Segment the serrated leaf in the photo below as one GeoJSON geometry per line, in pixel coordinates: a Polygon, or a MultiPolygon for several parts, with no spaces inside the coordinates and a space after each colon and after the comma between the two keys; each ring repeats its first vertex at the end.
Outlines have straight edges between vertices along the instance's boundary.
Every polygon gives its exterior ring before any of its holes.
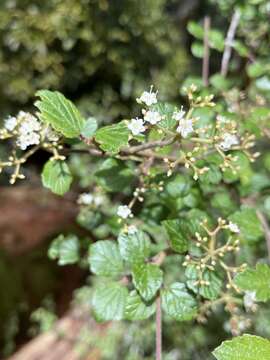
{"type": "Polygon", "coordinates": [[[161,223],[165,228],[169,236],[170,241],[170,245],[173,250],[177,252],[182,253],[188,250],[188,242],[187,225],[186,225],[184,220],[177,219],[174,219],[170,220],[165,220],[161,223]]]}
{"type": "Polygon", "coordinates": [[[79,254],[80,246],[79,241],[76,235],[72,235],[72,234],[65,236],[61,234],[55,239],[54,239],[49,248],[48,253],[49,258],[54,260],[58,258],[58,264],[61,265],[73,264],[77,262],[79,259],[79,254]]]}
{"type": "Polygon", "coordinates": [[[115,242],[108,240],[102,240],[90,245],[89,254],[89,259],[90,268],[92,272],[98,275],[105,276],[117,276],[123,272],[123,262],[119,250],[118,246],[115,242]]]}
{"type": "Polygon", "coordinates": [[[131,264],[141,263],[149,256],[150,250],[150,242],[149,237],[142,231],[138,230],[134,234],[122,233],[118,236],[118,241],[120,253],[123,259],[131,264]]]}
{"type": "Polygon", "coordinates": [[[238,225],[238,226],[240,230],[240,235],[243,239],[244,241],[252,243],[252,242],[256,242],[264,235],[260,221],[257,216],[256,213],[255,209],[251,208],[244,208],[239,211],[235,212],[234,214],[229,217],[229,220],[238,225]]]}
{"type": "Polygon", "coordinates": [[[98,287],[95,292],[93,296],[92,303],[93,309],[97,320],[101,321],[120,320],[124,318],[124,316],[128,292],[127,288],[122,285],[118,283],[109,283],[98,287]]]}
{"type": "Polygon", "coordinates": [[[241,289],[247,291],[256,291],[256,300],[265,302],[270,299],[270,267],[266,264],[257,264],[256,269],[249,268],[242,272],[236,275],[234,279],[235,284],[241,289]]]}
{"type": "Polygon", "coordinates": [[[59,257],[58,264],[61,265],[73,264],[77,262],[79,259],[79,250],[80,244],[79,246],[79,241],[76,235],[68,235],[68,237],[67,235],[62,243],[61,243],[59,251],[59,257]]]}
{"type": "Polygon", "coordinates": [[[191,186],[190,181],[188,177],[181,174],[176,174],[178,175],[173,176],[166,180],[165,181],[164,185],[165,191],[170,196],[174,198],[184,196],[188,194],[191,186]]]}
{"type": "Polygon", "coordinates": [[[213,164],[207,164],[208,169],[209,167],[208,171],[207,171],[199,177],[199,180],[204,183],[207,184],[217,184],[221,181],[222,177],[221,170],[220,172],[219,167],[213,164]]]}
{"type": "Polygon", "coordinates": [[[148,318],[155,312],[156,306],[155,308],[155,303],[148,304],[142,300],[142,299],[136,290],[132,290],[127,298],[127,299],[125,311],[125,319],[130,320],[143,320],[148,318]]]}
{"type": "Polygon", "coordinates": [[[163,277],[163,273],[161,269],[157,265],[151,264],[136,264],[132,270],[132,276],[134,285],[144,299],[144,300],[149,301],[154,297],[156,293],[162,285],[163,277]]]}
{"type": "Polygon", "coordinates": [[[64,135],[65,137],[72,138],[79,136],[83,128],[85,121],[79,111],[74,104],[63,95],[57,91],[41,90],[36,93],[42,100],[36,101],[35,106],[39,109],[40,113],[39,117],[43,121],[49,124],[57,131],[64,135]]]}
{"type": "Polygon", "coordinates": [[[186,269],[185,274],[187,278],[187,287],[193,291],[197,294],[198,293],[205,298],[211,300],[215,300],[219,295],[221,291],[223,283],[222,279],[219,276],[215,271],[211,271],[207,269],[203,270],[202,279],[210,284],[206,285],[202,285],[197,282],[200,280],[200,276],[199,271],[201,270],[197,270],[195,265],[188,265],[186,269]]]}
{"type": "Polygon", "coordinates": [[[95,118],[91,117],[87,119],[81,131],[81,135],[82,135],[87,138],[91,138],[95,133],[98,127],[97,120],[95,118]]]}
{"type": "Polygon", "coordinates": [[[66,162],[59,160],[52,160],[54,161],[49,160],[44,166],[41,176],[42,178],[42,182],[43,186],[50,189],[54,193],[60,195],[64,195],[69,189],[71,185],[73,179],[70,171],[68,166],[66,162]]]}
{"type": "Polygon", "coordinates": [[[162,306],[163,310],[171,317],[176,320],[181,321],[187,321],[193,319],[197,312],[197,305],[195,300],[192,295],[189,294],[184,284],[177,282],[171,285],[168,289],[162,290],[161,294],[162,306]]]}
{"type": "Polygon", "coordinates": [[[217,360],[270,360],[270,341],[266,339],[257,336],[245,334],[245,335],[237,337],[232,340],[229,340],[222,343],[213,353],[217,360]]]}
{"type": "Polygon", "coordinates": [[[118,153],[121,149],[123,147],[128,145],[129,136],[129,132],[130,133],[128,129],[125,121],[113,125],[109,125],[101,128],[96,132],[95,139],[100,145],[101,149],[107,152],[114,154],[118,153]]]}

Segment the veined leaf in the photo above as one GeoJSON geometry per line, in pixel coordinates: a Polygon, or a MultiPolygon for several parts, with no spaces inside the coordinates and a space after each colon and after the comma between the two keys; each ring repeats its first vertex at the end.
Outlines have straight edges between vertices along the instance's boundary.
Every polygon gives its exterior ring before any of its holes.
{"type": "Polygon", "coordinates": [[[123,259],[131,264],[141,263],[149,256],[150,250],[150,241],[147,235],[141,230],[138,230],[132,234],[125,233],[121,233],[118,238],[119,247],[121,255],[123,259]]]}
{"type": "Polygon", "coordinates": [[[63,95],[57,91],[41,90],[35,94],[41,98],[41,100],[35,102],[35,106],[39,109],[40,113],[39,117],[43,121],[51,125],[54,129],[62,134],[66,137],[71,138],[78,137],[83,129],[85,123],[85,119],[82,116],[79,111],[74,104],[63,95]]]}
{"type": "Polygon", "coordinates": [[[149,304],[143,301],[142,299],[136,290],[132,290],[127,298],[127,299],[125,311],[125,318],[128,320],[143,320],[148,318],[155,312],[156,306],[155,308],[155,303],[151,303],[149,304]]]}
{"type": "Polygon", "coordinates": [[[163,278],[163,273],[161,269],[157,265],[151,264],[145,264],[136,264],[133,268],[132,273],[133,281],[134,285],[144,299],[144,300],[149,301],[153,298],[158,290],[161,286],[163,278]]]}
{"type": "Polygon", "coordinates": [[[60,195],[64,195],[69,189],[73,179],[70,171],[68,166],[66,162],[61,160],[52,160],[54,161],[49,160],[45,165],[42,171],[42,180],[43,186],[50,189],[54,193],[60,195]]]}
{"type": "Polygon", "coordinates": [[[129,131],[128,129],[125,121],[120,122],[120,123],[103,127],[98,130],[95,135],[95,139],[100,145],[101,149],[107,152],[114,154],[118,153],[121,149],[123,147],[128,145],[129,135],[129,131]]]}

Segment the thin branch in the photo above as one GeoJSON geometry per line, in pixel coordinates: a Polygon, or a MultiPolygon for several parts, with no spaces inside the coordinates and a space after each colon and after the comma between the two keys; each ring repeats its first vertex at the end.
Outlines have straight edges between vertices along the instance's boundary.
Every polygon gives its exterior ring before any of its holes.
{"type": "Polygon", "coordinates": [[[176,137],[172,137],[172,138],[165,140],[160,140],[151,142],[136,146],[128,147],[130,148],[125,148],[120,151],[122,151],[126,153],[132,154],[136,153],[141,152],[144,150],[150,149],[158,147],[163,147],[171,144],[175,141],[176,137]]]}
{"type": "Polygon", "coordinates": [[[225,42],[225,47],[222,59],[221,68],[221,75],[225,76],[226,77],[228,70],[230,58],[231,57],[232,47],[236,31],[240,18],[240,12],[237,8],[234,13],[232,17],[230,25],[227,34],[225,42]]]}
{"type": "Polygon", "coordinates": [[[210,21],[210,17],[208,16],[207,15],[204,19],[204,45],[203,64],[202,74],[203,82],[204,86],[208,86],[209,82],[209,58],[210,54],[209,47],[209,39],[210,21]]]}
{"type": "Polygon", "coordinates": [[[162,316],[161,303],[161,299],[160,295],[159,295],[156,300],[156,360],[162,360],[162,316]]]}

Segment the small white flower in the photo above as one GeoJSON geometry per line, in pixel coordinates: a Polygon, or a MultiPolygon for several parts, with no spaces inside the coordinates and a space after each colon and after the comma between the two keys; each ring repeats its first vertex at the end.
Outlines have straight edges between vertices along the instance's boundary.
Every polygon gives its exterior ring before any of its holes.
{"type": "Polygon", "coordinates": [[[88,205],[92,204],[94,198],[92,194],[88,193],[83,193],[79,196],[78,201],[78,203],[82,205],[88,205]]]}
{"type": "Polygon", "coordinates": [[[138,230],[136,226],[134,225],[130,225],[128,228],[128,234],[130,235],[134,235],[138,230]]]}
{"type": "Polygon", "coordinates": [[[100,195],[96,195],[95,197],[94,195],[94,203],[96,206],[100,206],[104,201],[104,199],[105,201],[104,196],[100,195]]]}
{"type": "Polygon", "coordinates": [[[237,224],[230,222],[229,222],[228,226],[227,226],[230,231],[234,233],[239,233],[240,231],[240,230],[237,224]]]}
{"type": "Polygon", "coordinates": [[[122,205],[118,207],[117,214],[118,216],[124,219],[126,219],[131,215],[131,211],[129,207],[126,205],[122,205]]]}
{"type": "Polygon", "coordinates": [[[174,112],[172,117],[174,117],[172,118],[178,121],[182,120],[186,112],[183,110],[183,105],[180,110],[181,111],[178,111],[174,112]]]}
{"type": "Polygon", "coordinates": [[[132,118],[128,125],[128,129],[132,132],[133,135],[138,135],[142,133],[146,130],[143,119],[137,118],[133,119],[132,118]]]}
{"type": "Polygon", "coordinates": [[[252,310],[256,308],[256,291],[246,291],[243,299],[246,310],[252,310]]]}
{"type": "Polygon", "coordinates": [[[26,150],[27,147],[33,145],[38,145],[40,141],[40,136],[38,133],[34,132],[29,132],[31,133],[23,133],[18,136],[16,144],[23,150],[26,150]]]}
{"type": "Polygon", "coordinates": [[[158,111],[152,111],[150,110],[146,112],[144,116],[144,119],[147,123],[148,122],[153,125],[157,124],[162,118],[158,111]]]}
{"type": "Polygon", "coordinates": [[[9,131],[13,131],[17,125],[17,118],[15,117],[8,117],[4,122],[4,124],[5,128],[9,131]]]}
{"type": "Polygon", "coordinates": [[[59,136],[57,132],[55,132],[50,126],[48,127],[47,127],[45,131],[45,135],[48,140],[48,141],[53,142],[57,142],[59,140],[59,136]]]}
{"type": "Polygon", "coordinates": [[[188,135],[194,131],[193,126],[192,120],[190,119],[186,119],[182,118],[179,122],[179,126],[177,127],[176,131],[182,135],[182,137],[186,138],[188,135]]]}
{"type": "Polygon", "coordinates": [[[137,100],[138,103],[144,103],[148,106],[150,106],[157,103],[157,91],[156,93],[152,92],[153,88],[153,86],[150,87],[150,92],[144,91],[141,96],[137,100]]]}
{"type": "Polygon", "coordinates": [[[239,143],[239,141],[236,135],[228,133],[225,133],[222,138],[222,140],[219,144],[222,150],[227,151],[234,145],[238,145],[239,143]]]}

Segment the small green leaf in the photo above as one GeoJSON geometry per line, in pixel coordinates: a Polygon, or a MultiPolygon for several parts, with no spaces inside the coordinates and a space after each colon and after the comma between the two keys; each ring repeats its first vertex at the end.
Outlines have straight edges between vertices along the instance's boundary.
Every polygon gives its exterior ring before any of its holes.
{"type": "Polygon", "coordinates": [[[197,305],[195,300],[192,295],[189,294],[184,284],[176,282],[176,283],[172,284],[169,289],[163,290],[161,291],[162,306],[165,312],[170,316],[176,320],[181,321],[187,321],[193,319],[197,312],[197,305]]]}
{"type": "Polygon", "coordinates": [[[148,318],[155,312],[156,306],[155,308],[155,303],[149,304],[145,303],[135,289],[131,291],[127,299],[125,311],[125,319],[130,320],[143,320],[148,318]]]}
{"type": "Polygon", "coordinates": [[[206,166],[210,169],[207,171],[199,177],[200,181],[206,184],[217,184],[221,181],[222,177],[221,170],[220,172],[219,167],[213,164],[209,164],[206,166]]]}
{"type": "Polygon", "coordinates": [[[257,336],[245,334],[245,335],[237,337],[232,340],[229,340],[222,343],[213,353],[217,360],[270,360],[270,341],[266,339],[257,336]]]}
{"type": "Polygon", "coordinates": [[[188,177],[181,174],[177,174],[177,175],[171,177],[167,180],[165,180],[164,189],[165,187],[165,192],[170,196],[174,198],[184,196],[188,194],[191,186],[190,181],[188,177]]]}
{"type": "Polygon", "coordinates": [[[50,189],[54,193],[60,195],[64,195],[69,189],[72,182],[72,176],[68,166],[66,162],[59,160],[52,160],[54,161],[49,160],[45,165],[42,172],[42,180],[43,186],[50,189]]]}
{"type": "Polygon", "coordinates": [[[184,220],[177,219],[174,219],[170,220],[165,220],[161,223],[165,228],[169,236],[170,240],[170,245],[173,250],[177,252],[182,253],[188,250],[188,242],[187,225],[186,225],[184,220]]]}
{"type": "Polygon", "coordinates": [[[229,220],[237,224],[240,230],[240,235],[243,239],[243,240],[251,243],[256,242],[264,235],[261,224],[256,214],[256,213],[255,209],[251,208],[244,208],[239,211],[235,212],[234,214],[229,217],[229,220]]]}
{"type": "Polygon", "coordinates": [[[54,260],[58,258],[58,264],[61,265],[73,264],[77,262],[79,259],[79,254],[80,246],[79,241],[76,235],[72,235],[72,234],[65,236],[61,234],[55,239],[54,239],[49,248],[48,253],[49,258],[54,260]]]}
{"type": "Polygon", "coordinates": [[[103,240],[95,243],[91,245],[89,251],[90,251],[89,260],[90,268],[92,272],[98,275],[105,276],[117,276],[123,272],[123,262],[119,250],[118,246],[115,242],[108,240],[103,240]]]}
{"type": "Polygon", "coordinates": [[[234,279],[235,284],[241,289],[247,291],[247,290],[256,292],[256,300],[265,302],[270,299],[270,267],[266,264],[257,264],[256,269],[249,268],[242,272],[236,275],[234,279]]]}
{"type": "Polygon", "coordinates": [[[228,90],[232,85],[232,82],[228,79],[227,79],[223,76],[222,75],[217,73],[217,74],[212,75],[210,78],[210,84],[216,88],[216,89],[220,91],[224,90],[228,90]]]}
{"type": "Polygon", "coordinates": [[[95,292],[92,300],[92,304],[95,315],[97,320],[101,321],[120,320],[124,318],[125,309],[128,295],[128,289],[121,284],[112,282],[98,287],[95,292]]]}
{"type": "Polygon", "coordinates": [[[35,106],[39,109],[40,113],[40,119],[45,122],[49,124],[57,131],[64,135],[65,137],[72,138],[79,136],[84,126],[85,121],[76,107],[71,101],[65,98],[65,96],[60,93],[47,90],[41,90],[36,93],[42,100],[36,101],[35,106]]]}
{"type": "Polygon", "coordinates": [[[158,123],[158,127],[165,129],[172,129],[176,126],[177,122],[172,116],[175,110],[175,106],[172,105],[168,103],[162,103],[158,102],[158,103],[152,106],[152,109],[159,112],[159,113],[162,117],[162,120],[158,123]]]}
{"type": "Polygon", "coordinates": [[[144,300],[149,301],[153,298],[160,287],[162,283],[163,277],[163,273],[161,269],[157,266],[153,264],[136,264],[133,268],[132,273],[133,281],[134,285],[144,299],[144,300]]]}
{"type": "Polygon", "coordinates": [[[195,41],[197,42],[192,43],[191,47],[191,51],[194,56],[198,58],[203,58],[204,51],[203,44],[199,42],[195,41]]]}
{"type": "Polygon", "coordinates": [[[195,265],[188,265],[186,269],[185,274],[187,278],[187,287],[196,293],[198,293],[202,296],[207,299],[214,300],[218,297],[220,293],[222,288],[223,282],[216,272],[205,269],[202,275],[202,279],[209,284],[205,285],[202,285],[197,282],[200,280],[200,275],[199,270],[197,270],[195,265]]]}
{"type": "Polygon", "coordinates": [[[133,234],[121,233],[118,238],[119,247],[120,253],[123,259],[130,263],[130,264],[141,263],[149,256],[150,250],[150,241],[147,235],[143,231],[137,230],[133,234]]]}
{"type": "Polygon", "coordinates": [[[129,135],[130,133],[128,129],[125,121],[112,125],[109,125],[101,128],[96,132],[95,139],[100,145],[101,149],[107,152],[114,154],[118,153],[121,149],[123,147],[128,145],[129,135]]]}
{"type": "Polygon", "coordinates": [[[91,138],[95,133],[98,127],[97,120],[95,118],[91,117],[86,120],[86,121],[83,128],[82,127],[81,135],[82,135],[87,138],[91,138]]]}
{"type": "Polygon", "coordinates": [[[209,32],[209,42],[210,46],[218,51],[222,52],[224,49],[224,42],[225,42],[223,34],[218,30],[217,30],[214,29],[209,32]]]}
{"type": "Polygon", "coordinates": [[[196,22],[192,21],[189,21],[187,27],[188,32],[191,34],[196,38],[200,40],[203,40],[204,34],[204,30],[202,26],[196,22]]]}

